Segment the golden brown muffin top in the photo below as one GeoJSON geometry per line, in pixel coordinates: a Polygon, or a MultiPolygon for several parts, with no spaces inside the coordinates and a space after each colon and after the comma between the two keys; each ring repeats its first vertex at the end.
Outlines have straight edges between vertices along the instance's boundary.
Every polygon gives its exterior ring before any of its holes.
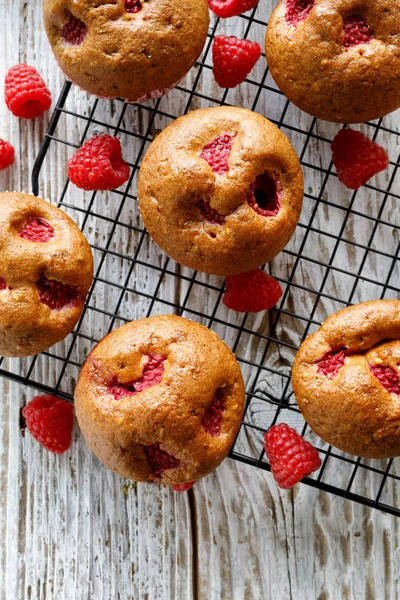
{"type": "Polygon", "coordinates": [[[329,317],[319,330],[307,338],[300,348],[293,367],[293,387],[299,406],[311,428],[326,441],[351,454],[374,458],[382,458],[400,455],[400,300],[378,300],[362,303],[342,310],[329,317]]]}
{"type": "Polygon", "coordinates": [[[164,315],[132,322],[114,331],[103,339],[90,354],[82,369],[75,393],[75,402],[77,418],[88,445],[101,460],[114,471],[125,477],[140,481],[156,481],[165,485],[197,480],[215,468],[228,453],[240,425],[244,403],[244,386],[241,371],[233,354],[214,332],[199,324],[173,315],[164,315]],[[166,468],[161,468],[157,459],[160,454],[166,468]]]}

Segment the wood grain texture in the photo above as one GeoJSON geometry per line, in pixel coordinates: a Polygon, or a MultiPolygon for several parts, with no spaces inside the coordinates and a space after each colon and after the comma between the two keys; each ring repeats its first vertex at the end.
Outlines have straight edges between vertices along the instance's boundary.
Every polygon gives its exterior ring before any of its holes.
{"type": "MultiPolygon", "coordinates": [[[[269,474],[229,460],[187,494],[177,495],[167,489],[125,482],[105,469],[86,447],[76,428],[72,450],[60,458],[45,452],[20,427],[20,410],[35,392],[0,379],[0,497],[0,529],[3,542],[0,551],[0,598],[6,600],[192,600],[316,600],[395,600],[400,598],[400,520],[300,485],[291,492],[279,491],[269,474]]],[[[1,81],[8,67],[23,60],[39,68],[56,98],[64,81],[48,48],[41,21],[39,2],[0,0],[1,81]]],[[[49,116],[29,124],[13,118],[0,100],[0,136],[9,139],[16,148],[16,166],[0,176],[0,189],[30,190],[30,174],[49,116]]],[[[65,158],[70,151],[55,144],[42,172],[41,192],[45,197],[58,198],[65,180],[65,158]]],[[[327,232],[340,226],[343,220],[339,213],[321,204],[313,225],[327,232]]],[[[61,365],[43,358],[36,363],[33,376],[49,384],[56,384],[61,365]]],[[[133,295],[120,305],[123,318],[144,317],[150,304],[144,299],[133,295]]],[[[129,265],[117,257],[103,266],[102,275],[114,282],[123,281],[129,273],[129,265]]],[[[108,330],[110,318],[89,312],[82,328],[98,339],[108,330]]],[[[100,248],[109,240],[108,224],[89,219],[84,233],[100,248]]],[[[296,273],[298,283],[309,286],[322,281],[324,274],[314,263],[305,263],[296,273]]],[[[237,353],[246,360],[259,360],[263,350],[253,338],[244,336],[237,343],[237,353]]],[[[126,231],[114,236],[110,246],[115,252],[132,253],[139,241],[126,231]]],[[[162,297],[185,299],[188,286],[168,276],[163,283],[162,297]]],[[[153,294],[155,281],[148,269],[140,268],[133,273],[131,285],[153,294]]],[[[277,335],[290,344],[297,344],[305,327],[282,321],[277,335]]],[[[148,124],[145,112],[131,108],[124,117],[124,126],[143,132],[148,124]]],[[[94,298],[97,306],[106,312],[114,308],[120,292],[111,286],[94,298]]],[[[105,193],[95,204],[97,212],[112,216],[120,207],[118,196],[105,193]]],[[[306,247],[311,257],[331,256],[331,241],[320,236],[306,247]]],[[[267,356],[270,363],[289,369],[293,352],[272,347],[267,356]]],[[[256,389],[279,396],[283,383],[280,377],[261,377],[256,389]]],[[[313,140],[306,160],[326,166],[327,148],[313,140]]],[[[264,401],[252,403],[249,419],[263,427],[268,422],[264,401]]],[[[291,296],[287,308],[302,305],[306,313],[314,307],[315,298],[299,290],[298,297],[291,296]]],[[[358,249],[342,247],[338,257],[353,270],[359,267],[358,249]]],[[[78,140],[84,124],[68,118],[61,125],[60,136],[68,134],[78,140]]],[[[119,108],[112,102],[99,106],[100,118],[115,126],[119,108]]],[[[145,241],[141,250],[145,259],[160,267],[164,263],[161,253],[145,241]]],[[[248,86],[228,99],[250,107],[255,92],[248,86]]],[[[315,320],[321,320],[338,306],[326,299],[315,307],[315,320]]],[[[283,107],[263,99],[257,109],[277,119],[283,107]]],[[[349,201],[332,181],[322,198],[335,198],[345,206],[349,201]]],[[[70,365],[62,379],[61,388],[70,391],[78,372],[70,365]]],[[[126,205],[121,208],[121,220],[139,222],[136,206],[126,205]]],[[[268,318],[251,316],[245,325],[260,331],[268,329],[268,318]]],[[[194,310],[213,300],[191,293],[186,308],[194,310]]],[[[219,28],[230,33],[243,34],[243,23],[233,19],[219,28]]],[[[338,277],[327,283],[325,292],[340,296],[343,278],[338,277]]],[[[307,128],[310,118],[291,108],[288,119],[307,128]]],[[[68,198],[72,205],[84,207],[88,197],[69,189],[68,198]]],[[[91,348],[80,339],[73,350],[73,359],[78,361],[91,348]]],[[[290,260],[273,263],[274,272],[282,276],[290,274],[290,260]]],[[[85,96],[75,91],[70,104],[80,111],[86,110],[85,96]]],[[[229,327],[214,323],[212,327],[233,344],[234,335],[229,327]]],[[[363,195],[361,211],[375,211],[373,193],[363,195]]],[[[173,114],[180,114],[186,107],[186,98],[174,95],[173,114]]],[[[321,184],[311,171],[307,174],[306,187],[314,190],[321,184]]],[[[367,492],[377,482],[361,477],[356,484],[367,492]]],[[[295,252],[304,237],[300,227],[289,247],[295,252]]],[[[381,278],[381,264],[371,262],[369,276],[381,278]]],[[[332,131],[330,124],[318,123],[319,133],[328,137],[332,131]]],[[[395,484],[387,492],[387,503],[398,499],[395,484]]],[[[354,293],[354,302],[372,291],[361,288],[354,293]]],[[[13,369],[26,369],[30,362],[12,361],[13,369]]],[[[313,208],[311,204],[303,211],[303,223],[308,222],[313,208]]],[[[357,229],[358,238],[368,242],[368,230],[357,229]]],[[[154,129],[165,127],[169,119],[157,118],[154,129]]],[[[204,91],[211,90],[212,78],[206,73],[204,91]]],[[[132,139],[125,139],[127,151],[136,152],[132,139]]],[[[260,7],[271,12],[270,1],[261,0],[260,7]]],[[[76,209],[70,212],[81,224],[83,215],[76,209]]],[[[299,149],[303,141],[293,133],[292,140],[299,149]]],[[[245,438],[240,442],[245,446],[260,442],[245,438]]],[[[386,242],[384,230],[376,243],[386,242]]],[[[95,258],[98,264],[103,253],[97,252],[95,258]]],[[[156,304],[154,311],[162,311],[163,305],[156,304]]],[[[200,97],[196,105],[208,105],[200,97]]]]}

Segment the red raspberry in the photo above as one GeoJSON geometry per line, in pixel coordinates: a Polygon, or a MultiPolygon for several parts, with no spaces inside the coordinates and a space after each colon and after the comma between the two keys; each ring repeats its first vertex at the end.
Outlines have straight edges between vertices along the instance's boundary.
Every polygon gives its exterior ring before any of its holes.
{"type": "Polygon", "coordinates": [[[142,5],[140,0],[125,0],[125,9],[127,13],[135,13],[139,12],[142,8],[142,5]]]}
{"type": "Polygon", "coordinates": [[[68,22],[66,22],[61,31],[61,36],[64,41],[69,44],[78,46],[83,43],[87,33],[87,28],[85,23],[75,17],[71,14],[68,22]]]}
{"type": "Polygon", "coordinates": [[[248,203],[255,212],[265,217],[272,217],[278,214],[281,206],[280,201],[282,194],[282,187],[280,182],[274,174],[265,173],[258,176],[254,184],[252,184],[250,192],[247,199],[248,203]]]}
{"type": "Polygon", "coordinates": [[[225,223],[226,217],[222,215],[216,210],[211,207],[209,201],[201,200],[196,204],[205,220],[213,224],[219,224],[221,225],[225,223]]]}
{"type": "Polygon", "coordinates": [[[257,5],[259,0],[208,0],[210,10],[214,12],[218,17],[227,18],[240,15],[252,9],[257,5]]]}
{"type": "Polygon", "coordinates": [[[265,449],[271,468],[272,474],[279,487],[286,489],[290,489],[302,479],[320,468],[321,464],[321,460],[317,451],[312,445],[286,424],[283,423],[272,427],[265,435],[265,449]]]}
{"type": "Polygon", "coordinates": [[[32,436],[46,449],[57,454],[61,454],[68,450],[71,444],[74,419],[74,409],[72,404],[54,396],[48,395],[34,397],[23,409],[23,415],[26,420],[27,427],[32,436]]]}
{"type": "Polygon", "coordinates": [[[8,142],[0,139],[0,171],[4,170],[14,163],[14,156],[15,154],[13,146],[8,142]]]}
{"type": "Polygon", "coordinates": [[[192,488],[193,487],[195,482],[186,482],[188,483],[179,484],[175,484],[171,486],[174,491],[179,492],[184,492],[192,488]]]}
{"type": "Polygon", "coordinates": [[[60,310],[66,306],[74,306],[78,304],[80,300],[80,297],[76,287],[68,285],[56,280],[51,280],[42,275],[37,285],[40,301],[51,309],[54,310],[60,310]]]}
{"type": "Polygon", "coordinates": [[[361,16],[362,15],[353,15],[343,20],[344,38],[344,46],[349,47],[369,42],[374,36],[373,30],[369,27],[361,16]]]}
{"type": "Polygon", "coordinates": [[[118,188],[129,179],[130,173],[129,167],[123,159],[120,141],[116,138],[107,134],[103,134],[92,138],[88,140],[80,147],[72,158],[68,162],[68,174],[71,181],[78,187],[87,191],[102,190],[112,190],[118,188]]]}
{"type": "Polygon", "coordinates": [[[400,396],[400,378],[397,370],[392,367],[388,365],[374,364],[369,364],[370,371],[379,381],[384,388],[389,392],[400,396]]]}
{"type": "Polygon", "coordinates": [[[4,278],[0,276],[0,291],[1,291],[5,290],[7,286],[6,282],[4,278]]]}
{"type": "Polygon", "coordinates": [[[227,88],[233,88],[244,81],[247,76],[251,71],[261,56],[261,49],[258,43],[243,39],[239,39],[233,36],[216,36],[212,47],[213,63],[213,71],[216,82],[220,87],[227,88]]]}
{"type": "Polygon", "coordinates": [[[161,382],[164,371],[164,365],[166,358],[165,356],[151,354],[147,356],[148,361],[144,367],[143,374],[139,380],[126,384],[117,383],[110,386],[110,392],[114,395],[115,399],[119,400],[126,397],[133,396],[153,386],[157,385],[161,382]]]}
{"type": "Polygon", "coordinates": [[[329,378],[334,378],[338,374],[340,370],[344,365],[346,356],[348,355],[348,350],[345,348],[341,348],[336,350],[332,350],[328,352],[316,363],[317,367],[317,372],[322,374],[329,378]]]}
{"type": "Polygon", "coordinates": [[[19,236],[24,239],[30,241],[38,243],[45,243],[51,240],[55,235],[54,228],[44,219],[39,217],[30,219],[26,224],[19,232],[19,236]]]}
{"type": "Polygon", "coordinates": [[[5,79],[5,101],[8,108],[16,117],[28,119],[35,118],[42,114],[50,108],[51,104],[51,95],[44,81],[35,68],[24,64],[20,64],[11,68],[8,72],[5,79]]]}
{"type": "Polygon", "coordinates": [[[332,150],[332,158],[337,171],[339,180],[347,187],[354,190],[366,184],[369,179],[389,167],[389,158],[386,150],[361,133],[351,129],[342,129],[335,137],[331,146],[332,150]]]}
{"type": "Polygon", "coordinates": [[[271,309],[277,302],[282,294],[282,290],[278,281],[260,269],[256,269],[251,271],[237,275],[226,277],[226,291],[222,301],[225,306],[238,312],[258,312],[271,309]]]}
{"type": "Polygon", "coordinates": [[[286,0],[286,12],[285,17],[287,22],[292,25],[295,26],[306,19],[310,13],[315,3],[315,0],[286,0]]]}
{"type": "Polygon", "coordinates": [[[202,425],[206,432],[212,437],[216,437],[220,434],[221,430],[222,416],[226,409],[225,402],[225,398],[223,392],[219,389],[216,393],[214,398],[210,405],[207,409],[203,417],[202,421],[202,425]]]}
{"type": "Polygon", "coordinates": [[[160,477],[165,470],[174,469],[179,468],[181,461],[172,455],[165,451],[161,449],[159,444],[158,443],[147,446],[146,445],[145,452],[152,471],[155,476],[160,477]]]}
{"type": "Polygon", "coordinates": [[[232,134],[226,133],[218,137],[217,137],[204,146],[200,156],[203,159],[209,164],[215,174],[222,175],[229,171],[229,160],[233,143],[234,140],[237,134],[232,134]]]}

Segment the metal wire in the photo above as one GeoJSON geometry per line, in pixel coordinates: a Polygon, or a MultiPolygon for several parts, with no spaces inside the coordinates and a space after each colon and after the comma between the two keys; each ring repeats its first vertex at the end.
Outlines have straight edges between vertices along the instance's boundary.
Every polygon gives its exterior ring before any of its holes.
{"type": "MultiPolygon", "coordinates": [[[[135,192],[137,173],[146,149],[157,132],[157,123],[166,125],[178,116],[170,112],[173,103],[164,98],[134,108],[121,101],[112,101],[112,122],[107,122],[103,115],[107,101],[82,96],[84,109],[66,106],[71,95],[71,83],[65,83],[34,166],[32,177],[33,193],[38,194],[43,169],[51,146],[61,144],[72,151],[96,130],[105,130],[132,143],[131,177],[127,186],[111,194],[117,210],[108,212],[98,208],[100,193],[78,198],[67,181],[57,204],[78,220],[85,234],[107,230],[105,240],[91,239],[96,265],[94,282],[79,324],[65,342],[36,357],[22,361],[0,359],[0,375],[42,391],[70,400],[79,369],[87,353],[101,337],[119,325],[132,319],[132,306],[141,305],[140,317],[165,312],[179,314],[203,323],[221,334],[237,355],[247,381],[247,402],[242,426],[230,454],[231,458],[269,471],[263,448],[263,434],[273,423],[287,421],[317,446],[323,459],[321,470],[303,483],[396,515],[400,515],[395,488],[400,477],[397,461],[367,461],[348,456],[326,445],[309,430],[298,410],[291,390],[290,367],[299,344],[330,312],[362,300],[397,296],[399,281],[400,220],[393,219],[390,204],[400,199],[399,174],[400,158],[391,161],[388,173],[345,199],[328,153],[324,164],[324,148],[328,148],[334,132],[330,124],[322,124],[311,118],[299,119],[290,115],[293,108],[274,85],[266,67],[257,66],[255,79],[248,78],[244,85],[251,91],[246,107],[261,112],[265,96],[277,115],[266,115],[289,135],[300,156],[307,182],[305,197],[306,210],[301,219],[294,239],[273,264],[274,273],[285,291],[277,308],[260,316],[231,314],[221,304],[223,280],[182,268],[160,252],[158,261],[153,260],[155,247],[138,217],[135,192]],[[153,283],[153,289],[143,288],[139,274],[153,283]],[[110,265],[123,265],[123,277],[116,275],[110,265]],[[125,246],[126,238],[135,242],[128,252],[125,246]],[[378,207],[376,211],[369,210],[372,197],[378,207]],[[350,265],[342,257],[352,256],[354,265],[350,265]],[[138,127],[132,127],[131,118],[137,119],[138,127]],[[102,307],[99,297],[106,297],[107,302],[102,307]],[[49,373],[47,382],[43,377],[43,369],[49,373]],[[385,275],[379,280],[377,270],[385,275]]],[[[210,49],[219,21],[215,19],[202,57],[189,78],[172,93],[180,96],[181,114],[202,106],[231,104],[228,90],[222,92],[210,83],[214,96],[203,93],[203,81],[211,78],[210,49]]],[[[244,37],[254,38],[264,34],[266,24],[260,7],[241,17],[244,37]]],[[[371,138],[378,139],[381,134],[394,136],[400,146],[400,134],[381,120],[366,125],[371,138]]]]}

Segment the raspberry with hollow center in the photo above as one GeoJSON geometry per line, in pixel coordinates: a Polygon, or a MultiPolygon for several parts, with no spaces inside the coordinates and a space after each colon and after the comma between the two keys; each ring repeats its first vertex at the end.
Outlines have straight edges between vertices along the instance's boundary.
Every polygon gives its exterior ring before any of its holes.
{"type": "Polygon", "coordinates": [[[171,486],[174,491],[179,492],[185,492],[192,488],[193,487],[195,482],[186,482],[188,483],[176,484],[175,484],[171,486]]]}
{"type": "Polygon", "coordinates": [[[71,444],[74,419],[74,409],[72,404],[54,396],[48,395],[34,397],[23,409],[23,417],[25,418],[27,427],[30,433],[43,447],[52,452],[57,454],[61,454],[68,450],[71,444]]]}
{"type": "Polygon", "coordinates": [[[177,458],[165,451],[161,449],[160,444],[156,443],[145,447],[145,452],[152,472],[156,477],[160,477],[164,472],[170,469],[175,469],[181,466],[181,461],[177,458]]]}
{"type": "Polygon", "coordinates": [[[205,145],[200,155],[201,158],[207,162],[215,174],[222,175],[229,171],[229,160],[232,148],[233,142],[237,134],[232,134],[226,133],[217,137],[205,145]]]}
{"type": "Polygon", "coordinates": [[[14,163],[15,153],[13,146],[7,141],[0,139],[0,171],[4,170],[10,166],[14,163]]]}
{"type": "Polygon", "coordinates": [[[282,194],[282,187],[279,180],[274,174],[265,173],[256,177],[256,181],[252,185],[247,200],[251,208],[260,215],[266,217],[272,217],[278,214],[281,206],[280,202],[280,198],[282,194]]]}
{"type": "Polygon", "coordinates": [[[345,364],[345,359],[348,354],[348,349],[344,348],[328,351],[320,360],[316,362],[317,370],[318,373],[321,373],[327,377],[332,379],[338,374],[340,370],[345,364]]]}
{"type": "Polygon", "coordinates": [[[217,224],[222,225],[226,222],[226,216],[222,215],[216,210],[211,207],[209,202],[204,200],[200,200],[196,205],[199,209],[204,219],[213,224],[217,224]]]}
{"type": "Polygon", "coordinates": [[[103,134],[92,138],[88,140],[82,145],[68,162],[68,175],[71,181],[78,187],[87,191],[104,190],[112,190],[118,188],[129,179],[130,173],[129,167],[123,159],[120,141],[116,138],[107,134],[103,134]]]}
{"type": "Polygon", "coordinates": [[[332,153],[332,159],[336,168],[339,180],[347,187],[354,190],[366,184],[369,179],[381,171],[385,170],[389,165],[389,158],[386,150],[371,140],[360,132],[350,129],[342,129],[335,137],[331,145],[332,153]]]}
{"type": "Polygon", "coordinates": [[[343,20],[344,42],[344,46],[348,48],[357,45],[370,42],[374,36],[374,32],[367,24],[364,20],[361,15],[353,15],[343,20]]]}
{"type": "Polygon", "coordinates": [[[240,15],[252,9],[257,5],[259,0],[208,0],[210,10],[214,12],[217,16],[223,18],[227,18],[240,15]]]}
{"type": "Polygon", "coordinates": [[[71,307],[77,305],[81,300],[76,287],[61,282],[56,280],[51,280],[42,274],[37,285],[40,301],[52,310],[60,310],[67,306],[71,307]]]}
{"type": "Polygon", "coordinates": [[[87,34],[87,28],[84,22],[81,21],[71,14],[68,22],[66,22],[61,30],[61,36],[64,41],[69,44],[77,46],[83,43],[87,34]]]}
{"type": "Polygon", "coordinates": [[[388,365],[374,364],[369,364],[369,368],[372,374],[378,379],[381,384],[388,392],[400,395],[400,378],[397,370],[392,367],[388,365]]]}
{"type": "Polygon", "coordinates": [[[126,384],[118,383],[110,386],[110,391],[117,400],[135,395],[149,388],[159,384],[161,382],[164,371],[166,356],[151,354],[146,357],[147,361],[144,367],[142,377],[136,381],[126,384]]]}
{"type": "Polygon", "coordinates": [[[22,238],[26,240],[38,243],[45,243],[51,240],[55,235],[54,228],[44,219],[39,217],[30,219],[20,231],[18,235],[22,238]]]}
{"type": "Polygon", "coordinates": [[[30,119],[35,118],[42,114],[50,108],[51,104],[51,95],[44,81],[35,68],[25,64],[20,64],[10,68],[5,79],[5,101],[8,108],[14,116],[21,118],[30,119]]]}
{"type": "Polygon", "coordinates": [[[0,291],[1,291],[5,290],[7,286],[6,282],[4,278],[0,276],[0,291]]]}
{"type": "Polygon", "coordinates": [[[293,429],[286,424],[282,423],[274,426],[264,435],[265,445],[265,449],[271,468],[272,474],[279,487],[286,489],[290,489],[302,479],[320,468],[321,464],[321,460],[317,450],[293,429]]]}
{"type": "Polygon", "coordinates": [[[135,13],[139,12],[142,8],[142,5],[140,0],[125,0],[125,9],[127,13],[135,13]]]}
{"type": "Polygon", "coordinates": [[[306,19],[309,15],[315,3],[315,0],[286,0],[286,12],[285,17],[287,22],[292,25],[295,26],[306,19]]]}
{"type": "Polygon", "coordinates": [[[237,275],[226,277],[226,291],[221,302],[227,307],[238,312],[258,312],[271,309],[277,302],[282,294],[282,290],[278,281],[260,269],[256,269],[251,271],[237,275]]]}
{"type": "Polygon", "coordinates": [[[210,436],[215,437],[219,435],[221,431],[222,417],[223,414],[226,410],[225,402],[225,398],[222,390],[218,389],[210,405],[207,409],[203,417],[202,421],[202,425],[204,429],[210,436]]]}
{"type": "Polygon", "coordinates": [[[221,35],[215,37],[212,48],[213,66],[213,71],[215,79],[218,85],[223,88],[233,88],[244,81],[249,73],[251,72],[261,55],[261,48],[259,44],[245,39],[239,39],[233,36],[225,36],[221,35]]]}

